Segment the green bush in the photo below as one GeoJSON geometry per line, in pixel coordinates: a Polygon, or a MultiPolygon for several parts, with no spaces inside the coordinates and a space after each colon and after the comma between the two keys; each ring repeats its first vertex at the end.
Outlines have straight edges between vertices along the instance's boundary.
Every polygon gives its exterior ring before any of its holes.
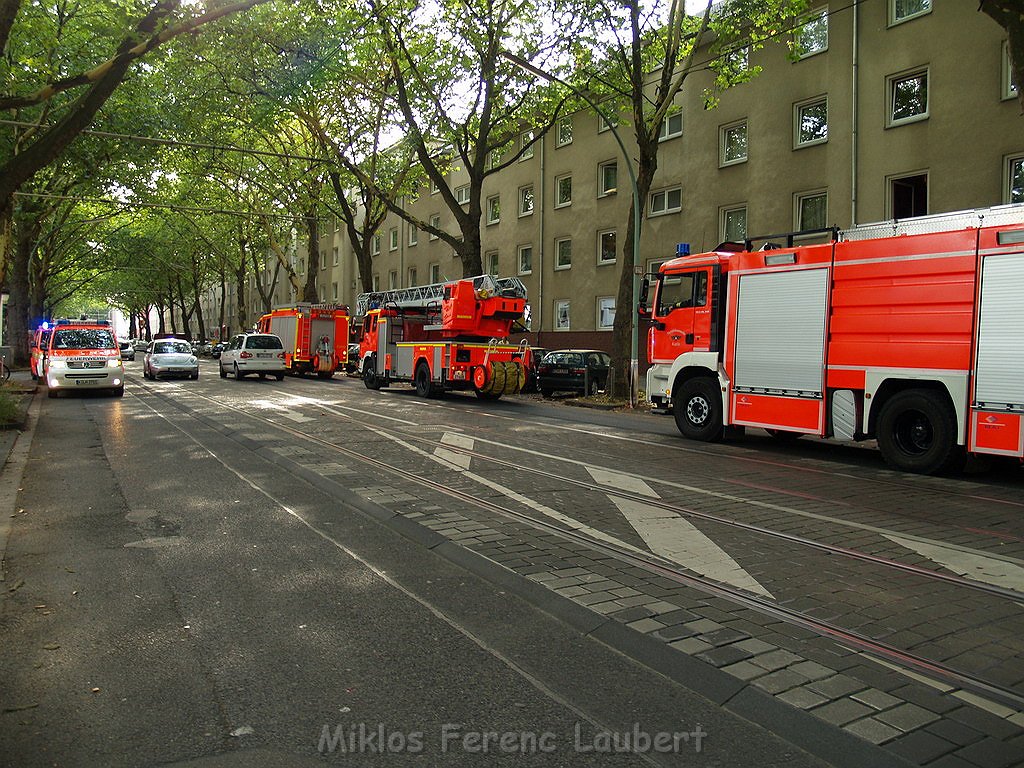
{"type": "Polygon", "coordinates": [[[15,421],[17,414],[18,398],[6,387],[0,387],[0,424],[8,424],[15,421]]]}

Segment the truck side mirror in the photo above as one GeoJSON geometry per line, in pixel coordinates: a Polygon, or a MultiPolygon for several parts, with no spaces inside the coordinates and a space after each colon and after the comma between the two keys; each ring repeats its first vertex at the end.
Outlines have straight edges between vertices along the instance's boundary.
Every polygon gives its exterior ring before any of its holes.
{"type": "Polygon", "coordinates": [[[650,279],[645,275],[642,279],[640,287],[638,305],[638,315],[641,317],[647,317],[650,313],[647,303],[648,294],[650,286],[650,279]]]}

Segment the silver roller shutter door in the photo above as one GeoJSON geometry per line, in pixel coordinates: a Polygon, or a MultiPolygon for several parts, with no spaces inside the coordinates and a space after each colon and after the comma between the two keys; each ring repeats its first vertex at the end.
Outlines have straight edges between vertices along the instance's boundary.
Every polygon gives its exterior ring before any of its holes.
{"type": "Polygon", "coordinates": [[[1012,254],[990,256],[983,258],[975,401],[988,408],[1024,410],[1024,312],[1021,307],[1024,294],[1024,253],[1012,254]]]}

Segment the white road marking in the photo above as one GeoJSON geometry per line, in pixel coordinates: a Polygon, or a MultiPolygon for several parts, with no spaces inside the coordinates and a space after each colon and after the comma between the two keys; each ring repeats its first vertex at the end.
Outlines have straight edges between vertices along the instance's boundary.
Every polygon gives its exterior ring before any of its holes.
{"type": "Polygon", "coordinates": [[[614,488],[653,498],[661,498],[642,478],[589,465],[587,465],[586,469],[595,482],[614,488]]]}
{"type": "MultiPolygon", "coordinates": [[[[464,453],[450,450],[441,446],[434,449],[434,454],[439,457],[466,470],[470,469],[472,457],[464,453]]],[[[449,432],[445,432],[441,438],[441,443],[465,450],[472,451],[474,446],[474,442],[472,438],[455,433],[449,432]]]]}
{"type": "Polygon", "coordinates": [[[1024,593],[1024,569],[1016,564],[975,552],[965,552],[952,547],[918,540],[908,537],[885,533],[886,538],[923,556],[957,574],[969,579],[1024,593]]]}

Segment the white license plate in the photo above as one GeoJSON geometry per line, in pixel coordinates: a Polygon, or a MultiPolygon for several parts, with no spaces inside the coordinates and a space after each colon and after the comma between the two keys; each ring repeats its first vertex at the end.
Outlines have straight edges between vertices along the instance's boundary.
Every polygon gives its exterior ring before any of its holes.
{"type": "Polygon", "coordinates": [[[568,374],[568,370],[566,369],[555,369],[551,372],[556,375],[566,375],[568,374]]]}
{"type": "Polygon", "coordinates": [[[267,353],[257,353],[257,358],[264,359],[271,358],[273,354],[267,353]]]}

